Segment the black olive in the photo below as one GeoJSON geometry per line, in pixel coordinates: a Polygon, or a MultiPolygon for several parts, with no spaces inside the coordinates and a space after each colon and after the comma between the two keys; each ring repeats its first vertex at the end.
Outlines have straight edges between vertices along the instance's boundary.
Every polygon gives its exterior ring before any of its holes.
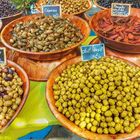
{"type": "Polygon", "coordinates": [[[6,94],[4,92],[0,92],[0,97],[2,97],[6,94]]]}
{"type": "Polygon", "coordinates": [[[7,77],[7,76],[3,79],[6,81],[11,81],[12,79],[12,77],[7,77]]]}
{"type": "Polygon", "coordinates": [[[10,68],[8,68],[8,73],[13,75],[14,71],[10,68]]]}

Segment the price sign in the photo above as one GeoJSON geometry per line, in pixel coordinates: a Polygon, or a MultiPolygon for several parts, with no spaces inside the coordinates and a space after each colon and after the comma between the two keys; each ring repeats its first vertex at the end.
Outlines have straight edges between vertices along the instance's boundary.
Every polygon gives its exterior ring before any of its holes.
{"type": "Polygon", "coordinates": [[[131,11],[131,4],[127,4],[117,3],[112,3],[111,10],[111,15],[114,16],[119,16],[126,17],[130,15],[131,11]]]}
{"type": "Polygon", "coordinates": [[[61,5],[43,5],[42,8],[42,12],[47,16],[60,17],[61,17],[61,5]]]}
{"type": "Polygon", "coordinates": [[[84,46],[81,47],[81,53],[82,61],[88,61],[94,59],[99,59],[104,56],[105,56],[105,48],[103,43],[99,44],[96,44],[84,46]]]}
{"type": "Polygon", "coordinates": [[[0,48],[0,65],[5,65],[6,63],[6,49],[4,48],[0,48]]]}

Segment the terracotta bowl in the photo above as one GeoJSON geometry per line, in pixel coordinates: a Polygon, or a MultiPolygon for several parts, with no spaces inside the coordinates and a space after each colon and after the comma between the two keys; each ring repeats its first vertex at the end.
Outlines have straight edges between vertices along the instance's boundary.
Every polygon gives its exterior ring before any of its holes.
{"type": "MultiPolygon", "coordinates": [[[[91,0],[88,0],[88,4],[89,4],[88,8],[79,12],[73,13],[69,15],[78,15],[83,13],[87,11],[92,7],[92,3],[91,0]]],[[[36,3],[36,7],[38,10],[38,11],[42,12],[42,11],[41,7],[40,9],[41,5],[42,4],[47,4],[48,0],[45,0],[47,2],[44,3],[44,0],[42,0],[38,0],[36,3]]],[[[63,13],[61,14],[63,15],[67,15],[69,14],[63,13]]]]}
{"type": "MultiPolygon", "coordinates": [[[[140,136],[140,126],[135,129],[131,134],[122,134],[110,135],[93,133],[90,131],[82,129],[75,124],[58,111],[56,105],[55,107],[55,102],[53,90],[53,86],[55,82],[56,77],[58,77],[62,72],[62,71],[66,69],[68,65],[77,64],[75,63],[81,62],[81,57],[76,57],[72,59],[64,62],[64,63],[60,65],[54,70],[53,71],[50,76],[47,83],[46,92],[46,98],[49,106],[51,110],[54,115],[62,125],[74,133],[86,139],[93,140],[107,140],[118,139],[116,140],[130,139],[135,138],[140,136]]],[[[129,61],[121,59],[121,60],[126,61],[126,62],[132,64],[130,65],[134,65],[134,64],[129,62],[129,61]]],[[[119,57],[118,59],[120,59],[119,57]]]]}
{"type": "Polygon", "coordinates": [[[98,1],[100,0],[94,0],[94,5],[95,5],[102,10],[107,9],[106,7],[103,7],[98,4],[98,1]]]}
{"type": "Polygon", "coordinates": [[[13,67],[17,70],[16,71],[21,79],[22,79],[23,83],[23,89],[24,91],[21,103],[20,104],[14,115],[11,119],[6,125],[7,126],[4,126],[1,130],[0,128],[0,133],[4,132],[4,131],[13,121],[20,112],[24,105],[28,96],[29,90],[29,81],[28,77],[26,73],[20,66],[13,62],[8,60],[7,63],[8,66],[13,67]]]}
{"type": "Polygon", "coordinates": [[[74,45],[63,49],[50,52],[29,52],[20,50],[13,47],[9,41],[11,37],[10,31],[11,33],[13,26],[21,21],[27,22],[25,21],[31,20],[35,17],[42,15],[40,14],[35,14],[35,15],[20,17],[22,18],[17,19],[5,26],[5,27],[2,31],[1,36],[1,40],[4,45],[8,48],[12,50],[16,51],[21,54],[31,59],[36,60],[54,60],[62,58],[64,56],[78,47],[86,40],[90,33],[90,29],[88,23],[86,21],[79,17],[75,16],[65,15],[64,17],[68,18],[69,20],[79,28],[84,36],[84,38],[78,43],[74,44],[74,45]]]}
{"type": "MultiPolygon", "coordinates": [[[[111,39],[106,37],[102,35],[97,31],[98,23],[97,21],[102,17],[106,16],[106,14],[111,14],[111,10],[110,9],[107,9],[103,10],[99,12],[92,16],[89,22],[91,29],[94,30],[94,31],[101,41],[101,42],[105,43],[106,46],[118,51],[126,53],[140,53],[140,44],[131,44],[123,42],[116,41],[112,40],[111,39]]],[[[131,13],[132,16],[136,16],[140,18],[140,9],[138,9],[132,8],[131,13]]]]}

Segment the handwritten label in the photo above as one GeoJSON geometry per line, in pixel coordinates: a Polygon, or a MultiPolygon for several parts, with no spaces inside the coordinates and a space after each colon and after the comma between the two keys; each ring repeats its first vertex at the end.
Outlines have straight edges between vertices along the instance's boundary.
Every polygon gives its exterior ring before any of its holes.
{"type": "Polygon", "coordinates": [[[42,12],[47,16],[60,17],[61,17],[61,5],[43,5],[42,8],[42,12]]]}
{"type": "Polygon", "coordinates": [[[119,16],[126,17],[130,15],[131,11],[131,4],[127,4],[117,3],[112,3],[111,10],[111,15],[114,16],[119,16]]]}
{"type": "Polygon", "coordinates": [[[103,43],[99,44],[96,44],[84,46],[81,47],[81,53],[82,61],[88,61],[94,59],[99,59],[104,56],[105,56],[105,48],[103,43]]]}
{"type": "Polygon", "coordinates": [[[6,63],[6,49],[4,48],[0,48],[0,65],[5,65],[6,63]]]}
{"type": "Polygon", "coordinates": [[[40,13],[36,8],[34,4],[31,4],[30,7],[31,14],[36,14],[40,13]]]}

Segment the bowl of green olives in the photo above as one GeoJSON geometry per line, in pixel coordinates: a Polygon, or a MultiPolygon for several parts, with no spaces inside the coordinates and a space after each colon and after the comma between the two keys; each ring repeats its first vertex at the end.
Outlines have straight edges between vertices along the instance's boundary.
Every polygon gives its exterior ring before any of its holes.
{"type": "Polygon", "coordinates": [[[77,48],[78,47],[86,40],[90,33],[90,29],[88,23],[80,17],[74,16],[65,15],[65,16],[59,18],[55,18],[50,16],[46,16],[43,14],[35,14],[33,15],[25,16],[15,20],[7,25],[2,31],[1,36],[1,40],[4,45],[8,48],[17,52],[31,59],[38,60],[54,60],[59,59],[66,55],[77,48]]]}
{"type": "MultiPolygon", "coordinates": [[[[64,15],[78,15],[83,13],[89,10],[90,8],[91,10],[92,4],[91,0],[75,0],[77,1],[71,0],[67,0],[69,1],[63,0],[52,0],[51,3],[53,5],[61,5],[62,13],[64,15]]],[[[42,12],[42,5],[44,5],[48,4],[48,0],[38,0],[36,3],[36,7],[38,10],[38,11],[42,12]]]]}
{"type": "Polygon", "coordinates": [[[48,103],[50,108],[54,115],[61,123],[65,127],[74,133],[84,138],[92,140],[93,139],[108,140],[117,139],[130,139],[135,138],[140,136],[140,77],[140,68],[132,63],[128,61],[115,57],[110,56],[106,56],[98,60],[93,60],[86,62],[82,62],[81,57],[77,57],[67,61],[62,64],[55,69],[51,74],[47,83],[46,90],[46,99],[48,103]]]}
{"type": "Polygon", "coordinates": [[[25,71],[19,66],[15,63],[11,61],[8,60],[6,65],[4,66],[0,66],[0,133],[4,132],[7,127],[9,126],[19,113],[24,105],[28,96],[29,88],[29,80],[27,75],[25,71]]]}

